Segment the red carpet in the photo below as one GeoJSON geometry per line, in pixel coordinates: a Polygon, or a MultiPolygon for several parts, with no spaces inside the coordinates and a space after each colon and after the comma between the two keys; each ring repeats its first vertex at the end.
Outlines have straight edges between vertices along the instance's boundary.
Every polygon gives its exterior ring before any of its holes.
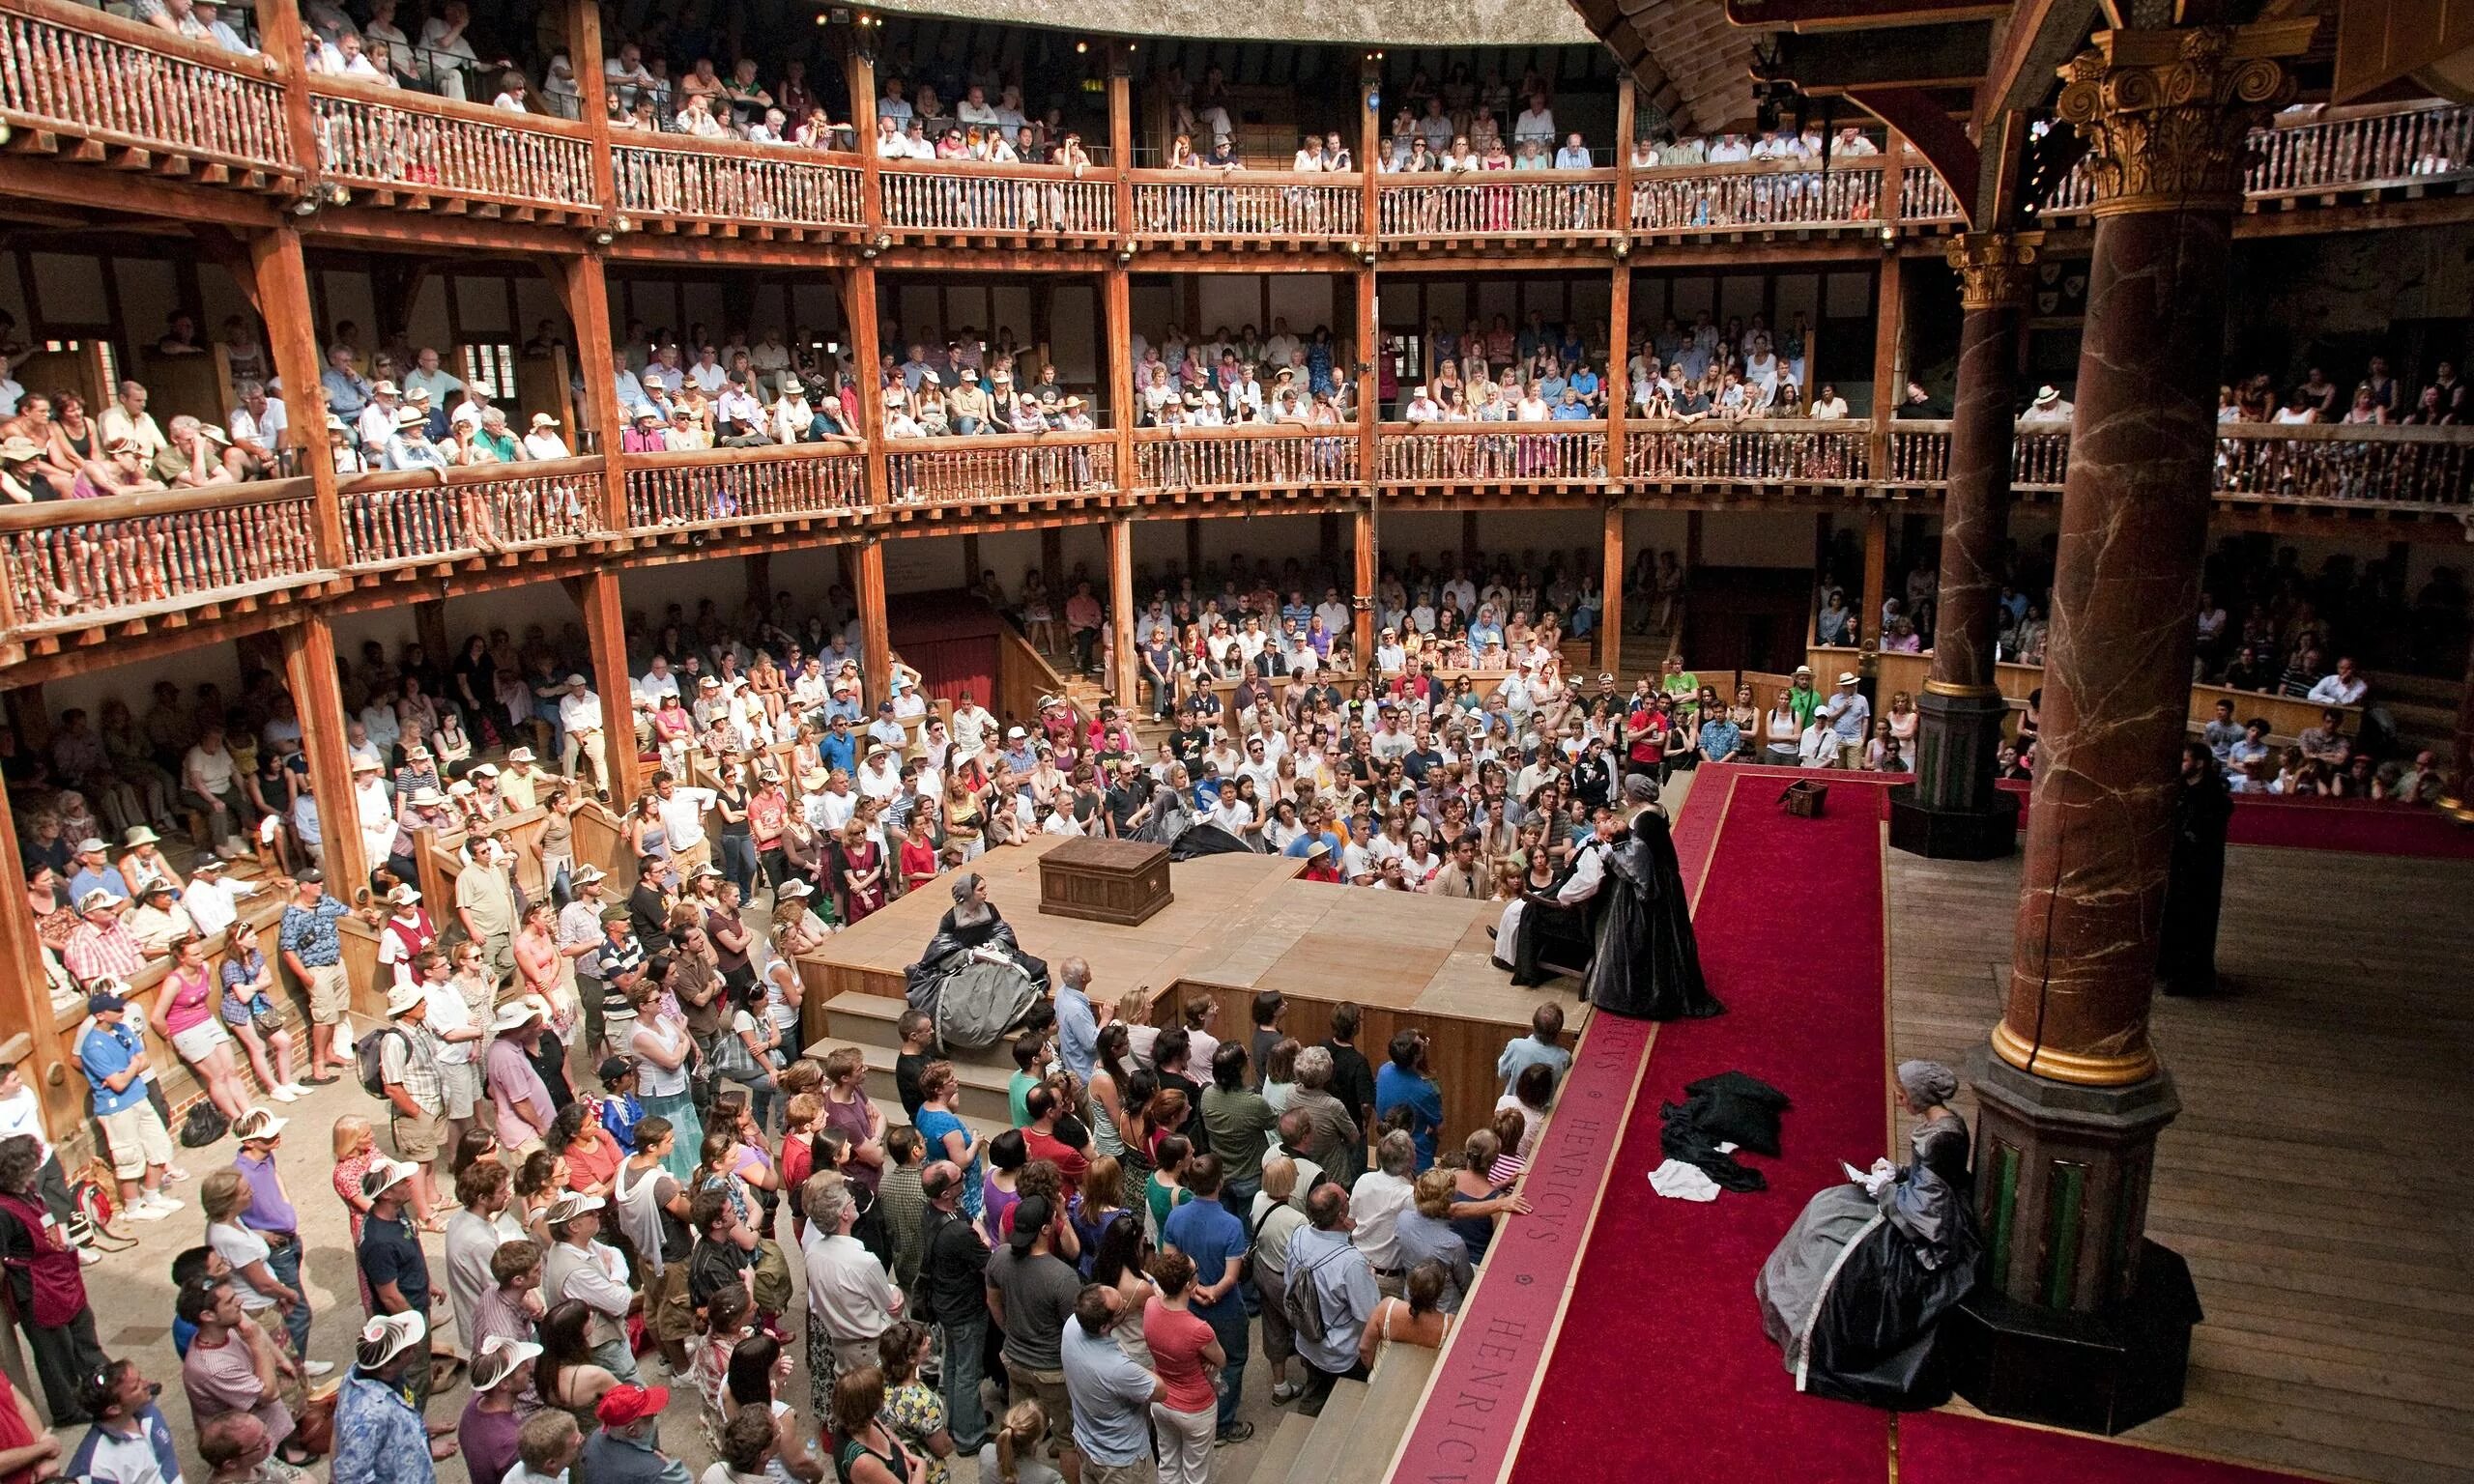
{"type": "Polygon", "coordinates": [[[1899,1484],[2085,1484],[2097,1479],[2127,1484],[2299,1484],[2303,1476],[2187,1456],[2091,1437],[2034,1429],[1951,1413],[1933,1413],[1904,1416],[1899,1421],[1899,1484]]]}
{"type": "Polygon", "coordinates": [[[1786,816],[1766,770],[1703,767],[1692,804],[1732,788],[1696,914],[1704,969],[1729,1014],[1660,1026],[1577,1281],[1566,1329],[1546,1372],[1511,1476],[1516,1484],[1568,1484],[1587,1479],[1884,1484],[1889,1422],[1884,1413],[1799,1396],[1760,1328],[1751,1284],[1759,1267],[1813,1190],[1831,1180],[1841,1157],[1860,1164],[1887,1150],[1880,785],[1834,778],[1827,813],[1816,820],[1786,816]],[[1785,1122],[1785,1158],[1760,1161],[1771,1188],[1701,1206],[1659,1199],[1646,1181],[1659,1161],[1659,1102],[1680,1099],[1684,1083],[1734,1068],[1771,1082],[1796,1100],[1785,1122]]]}
{"type": "MultiPolygon", "coordinates": [[[[2231,844],[2345,851],[2413,858],[2474,859],[2474,827],[2461,825],[2431,809],[2363,800],[2333,800],[2245,794],[2236,796],[2228,838],[2231,844]]],[[[2005,781],[1998,786],[2022,795],[2024,828],[2028,784],[2005,781]]]]}

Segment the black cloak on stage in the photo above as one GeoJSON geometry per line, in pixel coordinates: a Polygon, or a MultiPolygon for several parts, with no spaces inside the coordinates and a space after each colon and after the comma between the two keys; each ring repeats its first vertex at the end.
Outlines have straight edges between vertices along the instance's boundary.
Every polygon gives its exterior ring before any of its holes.
{"type": "Polygon", "coordinates": [[[956,909],[949,909],[941,918],[936,931],[920,959],[906,970],[907,996],[913,1007],[928,1009],[935,1003],[935,982],[958,967],[966,954],[985,945],[994,945],[1020,965],[1035,984],[1045,988],[1049,983],[1048,963],[1021,949],[1012,929],[992,903],[987,920],[970,926],[957,926],[956,909]]]}
{"type": "Polygon", "coordinates": [[[2233,807],[2227,785],[2211,761],[2203,778],[2180,782],[2174,798],[2172,844],[2161,920],[2155,979],[2160,989],[2172,994],[2206,994],[2216,989],[2216,950],[2225,876],[2228,834],[2233,807]]]}
{"type": "MultiPolygon", "coordinates": [[[[1510,933],[1498,933],[1493,957],[1496,966],[1508,970],[1513,985],[1530,986],[1542,985],[1560,974],[1586,975],[1608,899],[1607,878],[1602,870],[1598,889],[1586,899],[1568,905],[1555,899],[1580,867],[1581,855],[1577,852],[1543,892],[1525,892],[1510,933]]],[[[1589,847],[1603,856],[1609,851],[1595,843],[1589,847]]]]}
{"type": "Polygon", "coordinates": [[[1594,952],[1580,996],[1598,1010],[1631,1017],[1664,1020],[1715,1015],[1724,1011],[1704,981],[1678,856],[1664,813],[1653,807],[1635,814],[1630,831],[1609,853],[1605,884],[1597,897],[1603,905],[1597,926],[1594,952]]]}

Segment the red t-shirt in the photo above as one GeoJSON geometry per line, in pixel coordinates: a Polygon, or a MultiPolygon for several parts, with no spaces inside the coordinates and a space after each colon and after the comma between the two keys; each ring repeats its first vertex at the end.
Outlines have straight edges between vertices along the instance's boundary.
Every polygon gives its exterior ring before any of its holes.
{"type": "Polygon", "coordinates": [[[1056,1164],[1069,1188],[1079,1186],[1089,1166],[1088,1156],[1057,1139],[1052,1133],[1043,1133],[1028,1126],[1021,1129],[1027,1154],[1030,1159],[1049,1159],[1056,1164]]]}
{"type": "Polygon", "coordinates": [[[1168,1308],[1156,1295],[1145,1300],[1143,1333],[1165,1392],[1164,1404],[1173,1411],[1192,1413],[1216,1408],[1217,1392],[1204,1368],[1202,1352],[1216,1340],[1210,1325],[1189,1311],[1168,1308]]]}

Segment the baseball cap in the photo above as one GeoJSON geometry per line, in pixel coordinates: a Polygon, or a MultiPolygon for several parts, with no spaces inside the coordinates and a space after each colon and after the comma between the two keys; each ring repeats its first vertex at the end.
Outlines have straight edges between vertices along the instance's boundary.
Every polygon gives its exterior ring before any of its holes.
{"type": "Polygon", "coordinates": [[[595,1407],[595,1416],[606,1427],[625,1426],[661,1413],[667,1406],[670,1394],[668,1387],[618,1384],[605,1393],[595,1407]]]}

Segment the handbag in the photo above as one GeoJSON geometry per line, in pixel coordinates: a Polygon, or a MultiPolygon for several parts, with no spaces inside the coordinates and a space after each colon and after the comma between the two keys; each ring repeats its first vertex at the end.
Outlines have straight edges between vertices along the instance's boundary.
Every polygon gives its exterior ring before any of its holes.
{"type": "Polygon", "coordinates": [[[266,995],[262,993],[253,999],[249,1007],[249,1018],[254,1028],[262,1034],[271,1035],[283,1029],[283,1020],[280,1013],[266,995]]]}

